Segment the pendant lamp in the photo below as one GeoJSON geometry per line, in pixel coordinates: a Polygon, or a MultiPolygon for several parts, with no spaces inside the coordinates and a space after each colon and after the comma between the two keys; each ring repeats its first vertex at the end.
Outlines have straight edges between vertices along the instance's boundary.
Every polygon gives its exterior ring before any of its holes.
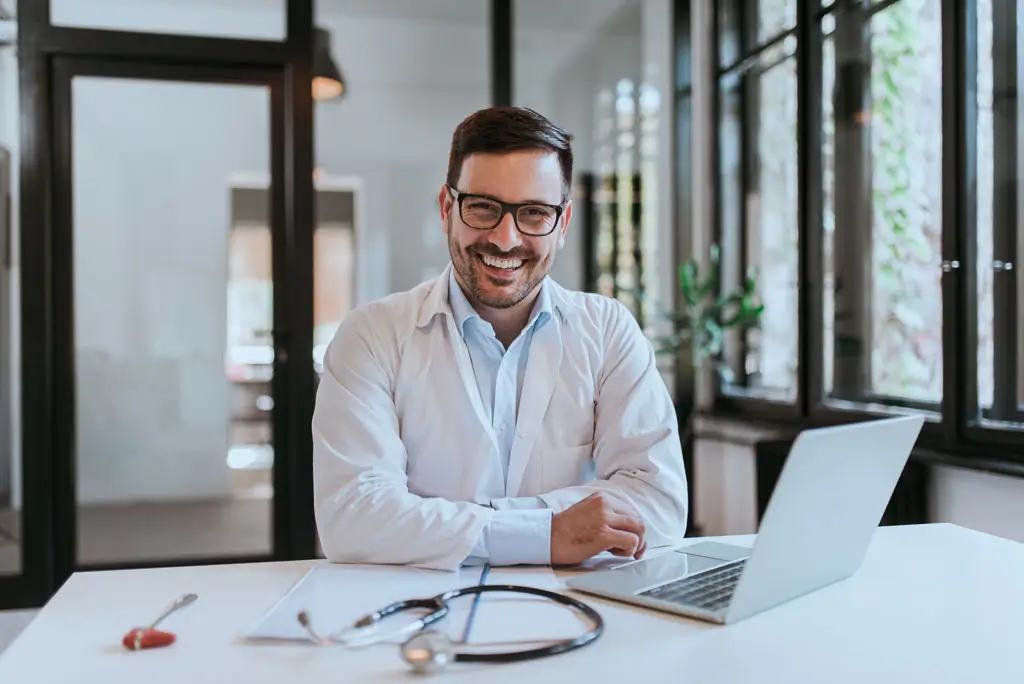
{"type": "Polygon", "coordinates": [[[312,95],[314,99],[319,101],[335,99],[342,96],[346,89],[345,83],[340,71],[330,52],[331,38],[329,31],[319,27],[315,29],[314,46],[312,95]]]}

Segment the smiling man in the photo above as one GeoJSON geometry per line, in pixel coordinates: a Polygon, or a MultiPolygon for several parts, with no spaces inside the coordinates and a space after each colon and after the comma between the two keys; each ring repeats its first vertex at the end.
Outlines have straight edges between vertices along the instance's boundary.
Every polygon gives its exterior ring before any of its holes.
{"type": "Polygon", "coordinates": [[[547,276],[571,223],[572,136],[532,110],[499,106],[474,113],[459,124],[452,139],[447,177],[438,194],[441,224],[447,236],[451,263],[438,278],[356,309],[344,319],[327,351],[313,420],[315,508],[322,548],[332,562],[397,563],[452,570],[466,563],[574,565],[603,552],[639,559],[649,546],[674,544],[683,538],[689,505],[674,405],[656,368],[653,350],[629,311],[617,300],[565,289],[547,276]]]}

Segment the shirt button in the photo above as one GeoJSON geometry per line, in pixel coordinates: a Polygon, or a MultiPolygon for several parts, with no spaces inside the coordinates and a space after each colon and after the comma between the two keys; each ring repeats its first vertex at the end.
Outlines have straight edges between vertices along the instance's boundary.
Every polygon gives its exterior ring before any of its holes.
{"type": "Polygon", "coordinates": [[[507,427],[507,423],[503,422],[500,426],[500,431],[503,432],[505,431],[507,427]]]}

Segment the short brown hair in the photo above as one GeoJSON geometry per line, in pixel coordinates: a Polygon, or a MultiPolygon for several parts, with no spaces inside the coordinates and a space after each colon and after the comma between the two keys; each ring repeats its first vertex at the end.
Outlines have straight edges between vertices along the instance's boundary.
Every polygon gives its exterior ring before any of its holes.
{"type": "Polygon", "coordinates": [[[524,150],[547,150],[557,153],[562,173],[564,194],[568,197],[573,171],[572,135],[557,126],[544,116],[529,108],[505,106],[496,106],[477,111],[465,118],[456,128],[452,137],[447,174],[447,183],[454,188],[458,183],[464,159],[475,153],[489,153],[496,154],[524,150]]]}

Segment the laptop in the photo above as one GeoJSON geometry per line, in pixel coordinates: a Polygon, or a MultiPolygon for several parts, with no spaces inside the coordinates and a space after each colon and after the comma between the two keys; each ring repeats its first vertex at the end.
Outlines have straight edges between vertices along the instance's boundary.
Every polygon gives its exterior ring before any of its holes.
{"type": "Polygon", "coordinates": [[[922,416],[908,416],[802,431],[793,444],[762,519],[752,548],[708,540],[621,565],[574,576],[565,581],[569,589],[721,624],[734,623],[854,575],[859,568],[924,422],[922,416]]]}

